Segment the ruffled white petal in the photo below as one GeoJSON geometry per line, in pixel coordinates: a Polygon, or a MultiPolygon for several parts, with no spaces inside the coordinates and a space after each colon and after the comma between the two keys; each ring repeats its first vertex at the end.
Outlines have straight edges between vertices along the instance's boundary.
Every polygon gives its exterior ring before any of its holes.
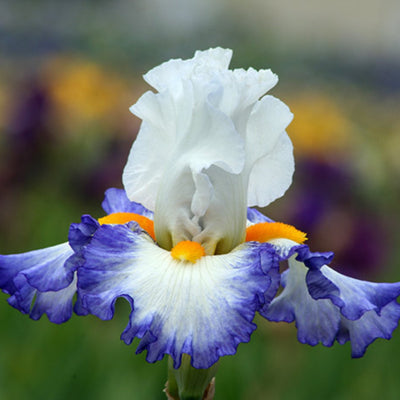
{"type": "Polygon", "coordinates": [[[225,70],[228,68],[232,55],[232,49],[213,48],[205,51],[196,51],[194,58],[186,60],[178,59],[173,59],[163,63],[161,65],[154,68],[144,75],[144,79],[152,86],[159,91],[170,90],[178,94],[183,80],[191,79],[194,74],[209,73],[210,70],[214,71],[225,70]]]}
{"type": "Polygon", "coordinates": [[[130,110],[144,121],[132,149],[122,178],[128,197],[155,212],[154,217],[156,238],[161,247],[169,249],[180,240],[200,240],[209,252],[216,250],[223,252],[229,251],[243,240],[246,223],[246,205],[265,206],[283,194],[291,182],[294,166],[291,143],[284,130],[293,117],[288,108],[280,101],[270,96],[259,100],[264,93],[276,84],[278,78],[269,70],[227,70],[232,51],[218,48],[196,53],[192,60],[171,60],[150,71],[144,78],[160,93],[147,92],[130,110]],[[216,231],[217,237],[210,241],[210,230],[216,231]],[[222,227],[216,230],[215,216],[222,227]]]}
{"type": "Polygon", "coordinates": [[[248,70],[240,69],[231,70],[214,73],[214,80],[220,82],[219,90],[214,92],[210,100],[214,104],[223,112],[231,117],[240,132],[244,132],[247,121],[253,105],[268,91],[274,87],[278,81],[278,77],[270,70],[256,70],[250,67],[248,70]]]}
{"type": "Polygon", "coordinates": [[[174,150],[176,143],[176,136],[174,108],[171,99],[170,95],[156,95],[151,92],[147,92],[141,97],[134,110],[143,120],[139,133],[132,147],[129,155],[127,164],[123,172],[122,178],[125,190],[129,199],[140,203],[152,211],[154,211],[156,198],[159,186],[162,176],[174,150]]]}
{"type": "MultiPolygon", "coordinates": [[[[134,109],[144,120],[141,129],[129,155],[128,162],[123,174],[123,181],[128,197],[142,204],[150,210],[155,210],[156,201],[158,192],[162,191],[161,185],[165,186],[165,178],[168,178],[169,184],[176,184],[177,175],[183,173],[198,174],[212,165],[216,165],[230,173],[238,174],[243,168],[245,157],[243,141],[230,119],[203,99],[197,100],[198,105],[194,114],[190,100],[190,93],[184,99],[183,106],[178,108],[169,94],[156,94],[148,92],[142,98],[134,109]],[[173,169],[181,168],[172,177],[173,169]],[[191,170],[183,171],[186,167],[191,170]]],[[[197,188],[192,192],[188,204],[190,205],[197,188]]],[[[206,209],[209,204],[203,204],[201,208],[206,209]]]]}
{"type": "Polygon", "coordinates": [[[293,115],[285,104],[278,99],[270,95],[266,95],[253,106],[247,125],[246,136],[246,149],[247,157],[246,162],[250,167],[259,159],[267,155],[273,151],[281,136],[293,118],[293,115]]]}
{"type": "Polygon", "coordinates": [[[251,169],[250,174],[248,188],[248,207],[257,206],[264,207],[283,195],[291,184],[294,170],[293,146],[286,132],[282,132],[273,150],[257,161],[255,163],[251,169]]]}

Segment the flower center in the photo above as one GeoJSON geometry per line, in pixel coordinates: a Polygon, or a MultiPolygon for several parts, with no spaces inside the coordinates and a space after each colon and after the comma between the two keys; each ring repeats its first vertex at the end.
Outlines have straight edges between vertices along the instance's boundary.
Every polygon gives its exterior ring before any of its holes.
{"type": "Polygon", "coordinates": [[[122,212],[113,213],[106,216],[98,219],[98,221],[101,225],[106,224],[124,224],[133,221],[137,223],[144,230],[155,240],[154,228],[154,224],[152,220],[139,214],[134,213],[122,212]]]}
{"type": "Polygon", "coordinates": [[[249,226],[246,231],[246,241],[250,241],[267,242],[273,239],[281,238],[288,239],[300,244],[304,243],[307,239],[306,234],[298,230],[294,227],[290,225],[278,222],[266,222],[262,223],[259,223],[249,226]]]}
{"type": "Polygon", "coordinates": [[[195,264],[197,260],[206,255],[205,251],[202,245],[199,243],[191,241],[181,241],[171,249],[171,255],[172,257],[178,260],[184,261],[188,261],[195,264]]]}

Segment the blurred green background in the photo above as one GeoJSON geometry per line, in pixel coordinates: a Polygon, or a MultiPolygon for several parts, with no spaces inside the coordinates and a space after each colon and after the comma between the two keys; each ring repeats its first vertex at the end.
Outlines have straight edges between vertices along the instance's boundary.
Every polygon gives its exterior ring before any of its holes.
{"type": "MultiPolygon", "coordinates": [[[[78,222],[84,212],[100,218],[103,193],[109,187],[121,187],[121,172],[140,123],[127,109],[147,88],[140,76],[150,68],[170,58],[190,58],[195,50],[218,46],[234,49],[233,67],[271,68],[281,79],[271,93],[287,103],[296,116],[288,131],[294,143],[297,166],[293,184],[285,196],[264,210],[271,218],[292,224],[309,233],[311,249],[337,253],[332,266],[351,276],[378,281],[400,281],[399,193],[400,179],[400,2],[392,0],[318,2],[203,0],[94,1],[7,1],[0,4],[0,253],[22,252],[64,242],[71,222],[78,222]]],[[[109,400],[164,399],[161,389],[166,380],[166,363],[147,364],[143,355],[134,355],[135,343],[128,347],[118,339],[127,322],[129,311],[125,301],[118,302],[115,320],[104,322],[94,317],[76,317],[60,326],[49,323],[45,317],[36,323],[7,305],[7,295],[0,294],[0,399],[109,400]]],[[[298,344],[294,324],[273,324],[257,318],[258,329],[248,344],[240,344],[237,356],[222,359],[217,377],[216,399],[286,399],[399,399],[400,388],[400,333],[396,331],[391,341],[377,340],[362,359],[351,360],[349,345],[326,348],[298,344]]]]}

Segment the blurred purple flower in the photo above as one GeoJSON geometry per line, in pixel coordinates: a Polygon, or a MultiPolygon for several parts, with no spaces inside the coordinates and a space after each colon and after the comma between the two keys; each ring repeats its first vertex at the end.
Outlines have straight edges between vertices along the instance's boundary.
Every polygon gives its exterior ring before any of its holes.
{"type": "Polygon", "coordinates": [[[19,185],[29,176],[40,170],[43,165],[49,142],[51,138],[50,130],[48,125],[50,110],[50,100],[45,86],[38,77],[29,77],[16,92],[15,102],[11,111],[8,124],[5,129],[7,148],[8,148],[7,157],[4,163],[4,170],[1,175],[0,180],[4,186],[19,185]]]}
{"type": "Polygon", "coordinates": [[[326,243],[334,243],[335,251],[335,261],[341,266],[340,271],[361,278],[372,274],[384,266],[389,254],[389,243],[387,239],[389,228],[382,219],[374,210],[361,205],[357,191],[356,179],[349,166],[343,163],[339,165],[320,160],[308,158],[297,163],[296,180],[287,209],[288,221],[294,225],[309,233],[314,246],[320,248],[327,247],[326,243]],[[329,230],[325,227],[329,226],[329,230]]]}

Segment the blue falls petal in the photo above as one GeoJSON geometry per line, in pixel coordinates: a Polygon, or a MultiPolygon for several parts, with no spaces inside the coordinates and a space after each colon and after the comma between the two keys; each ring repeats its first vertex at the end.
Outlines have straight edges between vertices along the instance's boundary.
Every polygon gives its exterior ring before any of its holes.
{"type": "Polygon", "coordinates": [[[140,204],[129,200],[124,189],[109,188],[105,193],[105,198],[102,204],[104,211],[109,214],[120,212],[127,212],[139,214],[151,219],[153,219],[153,212],[149,210],[140,204]]]}
{"type": "Polygon", "coordinates": [[[121,337],[129,345],[135,336],[141,339],[137,352],[147,350],[147,361],[152,362],[162,359],[165,354],[170,354],[174,361],[174,366],[179,367],[183,352],[191,356],[193,366],[197,368],[208,368],[224,355],[234,354],[239,343],[248,341],[256,326],[252,321],[257,310],[273,297],[279,284],[278,258],[270,244],[249,243],[240,246],[229,254],[203,257],[194,264],[173,259],[169,252],[160,248],[138,229],[135,233],[127,226],[104,225],[97,230],[91,242],[84,250],[85,264],[78,270],[78,288],[84,307],[102,319],[111,319],[114,314],[114,305],[117,298],[122,297],[128,300],[132,308],[128,324],[121,337]]]}
{"type": "Polygon", "coordinates": [[[313,345],[320,343],[326,346],[331,346],[335,340],[336,334],[339,328],[340,318],[340,311],[328,300],[321,300],[315,301],[309,294],[305,283],[305,279],[307,271],[298,261],[292,260],[290,270],[285,271],[282,281],[285,286],[283,292],[272,301],[270,305],[266,305],[260,312],[261,315],[272,321],[279,322],[277,321],[291,322],[295,321],[298,332],[298,340],[302,343],[313,345]]]}
{"type": "Polygon", "coordinates": [[[353,357],[362,357],[368,345],[378,338],[389,339],[400,318],[400,306],[396,300],[400,293],[400,283],[376,283],[357,280],[340,274],[323,264],[332,257],[329,253],[311,253],[307,246],[293,246],[298,255],[292,254],[289,260],[289,269],[283,273],[282,280],[283,292],[268,305],[264,306],[260,314],[272,321],[295,322],[298,330],[298,338],[300,342],[315,345],[319,342],[326,346],[331,346],[335,340],[342,344],[350,340],[353,357]]]}
{"type": "Polygon", "coordinates": [[[73,253],[68,243],[58,245],[39,250],[36,250],[20,254],[4,255],[0,255],[0,288],[8,294],[13,294],[16,289],[14,282],[14,278],[19,274],[25,275],[27,283],[40,291],[59,290],[69,285],[73,278],[73,272],[77,268],[68,260],[73,253]]]}
{"type": "Polygon", "coordinates": [[[352,351],[352,357],[357,358],[362,357],[370,344],[378,338],[390,339],[394,330],[397,328],[400,317],[400,306],[395,300],[382,308],[380,314],[374,311],[369,311],[363,314],[361,318],[357,320],[348,320],[342,317],[340,330],[337,336],[337,341],[342,344],[350,340],[352,351]]]}
{"type": "Polygon", "coordinates": [[[379,315],[383,307],[397,298],[400,294],[400,283],[377,283],[364,281],[345,276],[324,265],[320,270],[310,270],[307,275],[307,282],[309,291],[311,296],[316,299],[329,298],[336,306],[340,308],[342,315],[346,318],[352,320],[357,320],[366,312],[373,310],[379,315]],[[337,289],[332,290],[333,286],[337,289]],[[331,286],[328,288],[329,282],[331,286]]]}
{"type": "Polygon", "coordinates": [[[24,313],[29,314],[32,319],[39,319],[45,312],[51,322],[59,323],[64,322],[71,317],[73,298],[76,292],[76,282],[74,278],[76,266],[72,261],[73,251],[67,242],[59,245],[22,254],[0,255],[0,279],[1,289],[12,296],[8,300],[9,304],[24,313]]]}
{"type": "Polygon", "coordinates": [[[247,219],[252,223],[275,222],[274,221],[264,215],[260,212],[254,208],[247,207],[247,219]]]}
{"type": "Polygon", "coordinates": [[[95,231],[101,226],[98,221],[89,215],[82,215],[80,223],[71,223],[68,235],[68,240],[70,245],[74,251],[78,253],[82,248],[88,244],[95,231]]]}

